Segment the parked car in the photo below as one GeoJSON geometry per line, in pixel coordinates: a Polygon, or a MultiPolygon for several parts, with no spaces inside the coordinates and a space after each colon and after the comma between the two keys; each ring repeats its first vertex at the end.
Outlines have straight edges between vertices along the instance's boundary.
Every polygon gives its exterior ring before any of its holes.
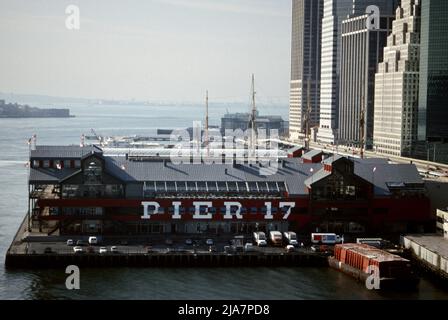
{"type": "Polygon", "coordinates": [[[206,241],[206,245],[211,246],[215,243],[214,242],[213,239],[207,239],[206,241]]]}
{"type": "Polygon", "coordinates": [[[77,253],[83,253],[83,251],[82,247],[78,246],[74,246],[76,247],[73,247],[74,252],[77,253]]]}
{"type": "Polygon", "coordinates": [[[254,239],[254,241],[257,246],[262,247],[267,246],[267,242],[265,233],[263,232],[255,232],[253,233],[254,239]]]}
{"type": "Polygon", "coordinates": [[[295,247],[292,245],[287,245],[286,248],[285,248],[288,253],[293,252],[295,251],[295,247]]]}
{"type": "Polygon", "coordinates": [[[119,253],[119,251],[117,247],[116,246],[112,246],[111,249],[111,253],[119,253]]]}
{"type": "Polygon", "coordinates": [[[100,254],[104,254],[107,253],[107,248],[105,247],[100,247],[99,252],[100,254]]]}
{"type": "Polygon", "coordinates": [[[287,244],[294,246],[298,246],[299,245],[297,240],[297,236],[295,232],[287,231],[289,232],[284,232],[284,234],[283,234],[287,244]]]}
{"type": "Polygon", "coordinates": [[[44,253],[46,254],[50,254],[53,253],[52,248],[51,247],[47,247],[44,249],[44,253]]]}
{"type": "Polygon", "coordinates": [[[86,243],[82,240],[77,240],[76,242],[76,246],[84,246],[85,244],[86,243]]]}
{"type": "Polygon", "coordinates": [[[93,236],[92,236],[90,237],[89,237],[88,241],[90,245],[94,245],[98,244],[98,240],[97,237],[93,236]]]}
{"type": "Polygon", "coordinates": [[[215,246],[211,245],[210,247],[209,245],[209,252],[216,252],[217,250],[215,246]]]}
{"type": "Polygon", "coordinates": [[[233,241],[232,248],[234,252],[243,252],[244,250],[244,243],[245,241],[244,236],[234,236],[233,241]]]}
{"type": "Polygon", "coordinates": [[[277,231],[270,231],[270,240],[272,244],[272,245],[277,246],[282,246],[282,236],[281,232],[277,231]]]}
{"type": "Polygon", "coordinates": [[[244,251],[247,252],[251,252],[255,251],[255,249],[252,243],[246,243],[244,247],[244,251]]]}
{"type": "Polygon", "coordinates": [[[193,240],[191,239],[187,239],[185,242],[186,245],[193,245],[193,240]]]}
{"type": "Polygon", "coordinates": [[[68,239],[66,243],[68,247],[69,246],[73,246],[74,245],[74,241],[72,239],[68,239]]]}

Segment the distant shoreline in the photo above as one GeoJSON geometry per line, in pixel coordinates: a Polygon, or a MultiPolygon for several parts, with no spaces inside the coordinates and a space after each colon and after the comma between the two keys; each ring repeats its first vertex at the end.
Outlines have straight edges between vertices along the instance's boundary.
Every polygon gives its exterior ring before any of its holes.
{"type": "Polygon", "coordinates": [[[0,115],[0,119],[13,119],[32,118],[73,118],[77,117],[75,115],[63,116],[59,116],[41,115],[43,116],[35,115],[30,115],[24,116],[16,115],[18,116],[10,115],[0,115]]]}
{"type": "Polygon", "coordinates": [[[5,100],[0,100],[0,118],[68,118],[73,117],[70,113],[70,109],[66,108],[65,109],[47,108],[43,108],[31,107],[28,105],[22,105],[15,103],[5,103],[5,100]]]}

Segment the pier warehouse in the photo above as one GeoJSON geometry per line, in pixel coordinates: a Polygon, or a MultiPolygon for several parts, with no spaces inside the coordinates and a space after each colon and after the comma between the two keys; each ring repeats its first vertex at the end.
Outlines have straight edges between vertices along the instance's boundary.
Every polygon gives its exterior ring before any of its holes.
{"type": "Polygon", "coordinates": [[[164,233],[242,234],[260,230],[291,230],[300,233],[307,233],[315,230],[341,233],[406,232],[416,232],[428,228],[434,223],[430,213],[430,203],[425,193],[425,186],[414,165],[390,164],[384,159],[355,159],[333,156],[319,163],[306,163],[300,158],[287,158],[279,160],[278,170],[274,175],[261,176],[257,164],[188,164],[176,165],[166,159],[156,158],[146,159],[105,155],[98,146],[36,146],[30,153],[29,198],[29,228],[34,231],[65,235],[80,234],[126,235],[164,233]]]}

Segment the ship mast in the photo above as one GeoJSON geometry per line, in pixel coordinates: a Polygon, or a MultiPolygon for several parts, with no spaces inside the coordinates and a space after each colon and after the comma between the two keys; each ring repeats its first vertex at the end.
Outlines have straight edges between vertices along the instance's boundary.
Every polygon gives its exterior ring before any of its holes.
{"type": "Polygon", "coordinates": [[[361,112],[359,124],[360,136],[360,156],[362,160],[364,158],[365,138],[365,101],[364,94],[363,92],[361,99],[361,112]]]}
{"type": "Polygon", "coordinates": [[[252,109],[250,117],[250,121],[249,126],[251,130],[251,136],[250,147],[252,152],[255,152],[255,150],[257,139],[256,119],[257,113],[256,105],[255,100],[255,94],[256,96],[255,87],[254,74],[252,74],[251,96],[252,100],[252,109]]]}
{"type": "Polygon", "coordinates": [[[310,122],[311,110],[310,91],[310,79],[308,79],[307,84],[307,107],[305,115],[305,149],[309,150],[310,146],[310,138],[311,140],[310,131],[310,122]]]}
{"type": "MultiPolygon", "coordinates": [[[[365,140],[366,140],[365,133],[365,115],[366,111],[365,100],[365,87],[362,89],[361,100],[361,112],[359,120],[359,132],[360,152],[360,156],[362,160],[364,158],[365,140]]],[[[365,86],[365,78],[365,74],[363,74],[363,78],[362,85],[365,86]]]]}
{"type": "Polygon", "coordinates": [[[209,157],[210,150],[209,145],[209,113],[208,106],[209,108],[208,102],[209,104],[208,89],[206,92],[206,109],[205,128],[205,141],[207,148],[207,157],[209,157]]]}

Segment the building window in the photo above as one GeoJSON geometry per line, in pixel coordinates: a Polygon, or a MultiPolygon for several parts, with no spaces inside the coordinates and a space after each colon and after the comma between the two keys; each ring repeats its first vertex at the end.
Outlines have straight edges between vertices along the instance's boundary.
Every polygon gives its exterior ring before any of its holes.
{"type": "MultiPolygon", "coordinates": [[[[102,168],[101,163],[98,159],[93,159],[89,161],[86,161],[84,168],[84,173],[85,183],[88,184],[101,184],[102,176],[102,168]]],[[[75,165],[76,167],[76,163],[75,161],[75,165]]]]}

